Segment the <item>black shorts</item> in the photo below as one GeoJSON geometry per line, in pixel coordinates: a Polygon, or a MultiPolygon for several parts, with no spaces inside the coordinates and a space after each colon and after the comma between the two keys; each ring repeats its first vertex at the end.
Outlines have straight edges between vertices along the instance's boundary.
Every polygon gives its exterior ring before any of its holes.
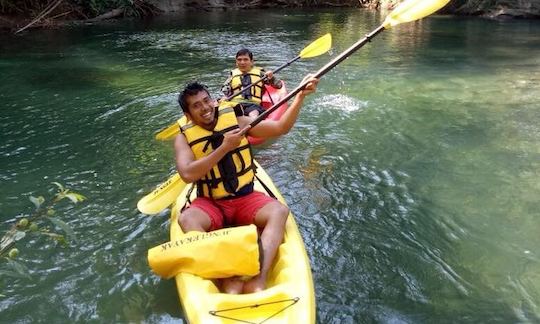
{"type": "Polygon", "coordinates": [[[257,104],[253,103],[241,103],[244,113],[245,116],[249,115],[249,113],[255,110],[256,110],[261,114],[266,110],[261,106],[257,104]]]}

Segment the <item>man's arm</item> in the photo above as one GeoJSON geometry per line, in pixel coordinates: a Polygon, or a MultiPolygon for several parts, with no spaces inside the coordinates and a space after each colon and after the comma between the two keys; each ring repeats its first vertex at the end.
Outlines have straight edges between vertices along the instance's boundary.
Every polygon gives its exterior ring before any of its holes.
{"type": "Polygon", "coordinates": [[[228,96],[232,95],[232,89],[230,84],[232,79],[232,73],[223,84],[221,90],[221,92],[225,95],[223,96],[228,96]]]}
{"type": "Polygon", "coordinates": [[[192,150],[183,134],[177,135],[174,143],[176,164],[177,170],[183,181],[190,183],[194,182],[200,179],[230,151],[238,147],[243,136],[240,130],[236,129],[225,133],[223,141],[221,145],[208,155],[200,159],[196,160],[192,150]]]}
{"type": "Polygon", "coordinates": [[[271,72],[270,70],[266,72],[264,69],[261,69],[261,78],[266,77],[268,78],[263,82],[266,84],[270,85],[274,88],[279,89],[281,89],[282,85],[282,84],[281,80],[275,77],[272,70],[271,72]]]}
{"type": "MultiPolygon", "coordinates": [[[[304,99],[307,95],[313,93],[316,89],[317,84],[319,80],[311,77],[307,77],[301,82],[304,83],[307,79],[309,82],[305,88],[296,95],[292,103],[281,117],[280,119],[275,121],[271,120],[263,120],[248,131],[249,135],[257,137],[263,137],[263,138],[279,136],[288,133],[296,121],[304,99]]],[[[238,119],[241,128],[246,126],[252,120],[240,117],[238,119]]]]}

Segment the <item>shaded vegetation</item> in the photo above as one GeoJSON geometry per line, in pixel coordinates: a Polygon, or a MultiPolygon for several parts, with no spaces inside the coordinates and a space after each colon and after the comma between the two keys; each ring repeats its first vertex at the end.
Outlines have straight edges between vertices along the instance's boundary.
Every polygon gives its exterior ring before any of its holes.
{"type": "Polygon", "coordinates": [[[452,0],[446,9],[449,13],[461,15],[475,15],[493,17],[502,17],[527,18],[540,18],[540,2],[535,0],[452,0]]]}
{"type": "Polygon", "coordinates": [[[0,28],[7,29],[14,29],[20,31],[29,27],[50,27],[59,25],[64,21],[97,21],[105,19],[121,17],[138,17],[149,16],[157,14],[159,10],[147,1],[143,0],[52,0],[48,1],[32,0],[0,0],[0,28]]]}
{"type": "MultiPolygon", "coordinates": [[[[160,13],[187,9],[204,10],[219,10],[282,7],[358,6],[374,9],[384,8],[393,9],[401,0],[253,0],[249,1],[227,0],[51,0],[47,1],[33,0],[0,0],[0,29],[7,29],[17,32],[33,27],[53,27],[67,23],[80,22],[94,22],[106,19],[126,17],[146,17],[156,15],[160,13]]],[[[540,18],[540,2],[536,0],[451,0],[450,4],[444,9],[444,14],[475,15],[496,18],[540,18]]]]}
{"type": "Polygon", "coordinates": [[[95,17],[115,9],[123,9],[126,16],[141,16],[155,13],[155,7],[143,0],[54,0],[50,1],[32,0],[0,0],[0,13],[6,15],[21,15],[29,17],[34,17],[43,12],[48,7],[54,4],[59,3],[55,13],[68,15],[73,18],[87,19],[95,17]]]}

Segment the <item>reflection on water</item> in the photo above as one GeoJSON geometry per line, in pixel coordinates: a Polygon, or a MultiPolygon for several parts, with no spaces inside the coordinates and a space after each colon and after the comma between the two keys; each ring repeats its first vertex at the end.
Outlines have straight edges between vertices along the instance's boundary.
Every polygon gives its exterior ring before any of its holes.
{"type": "MultiPolygon", "coordinates": [[[[289,134],[256,150],[257,157],[283,193],[300,225],[313,268],[320,323],[423,322],[535,322],[540,320],[539,247],[540,141],[538,103],[540,99],[540,56],[523,54],[538,52],[540,24],[530,21],[507,22],[439,17],[399,26],[385,32],[322,78],[317,93],[307,99],[297,124],[289,134]]],[[[207,84],[216,95],[239,47],[251,47],[258,63],[268,68],[276,67],[295,57],[310,42],[330,31],[335,42],[329,55],[298,61],[279,74],[292,87],[381,23],[385,13],[335,10],[267,11],[247,17],[236,13],[208,13],[156,20],[141,26],[133,22],[56,31],[38,31],[16,38],[1,36],[0,69],[5,81],[0,86],[1,111],[0,174],[0,218],[3,223],[27,207],[26,197],[46,191],[51,181],[60,181],[90,198],[84,206],[64,206],[60,216],[74,228],[79,239],[66,249],[51,248],[45,240],[36,239],[20,253],[33,272],[31,280],[3,281],[0,311],[5,322],[74,321],[169,323],[183,319],[173,281],[164,281],[151,274],[145,260],[147,249],[167,240],[167,211],[153,217],[138,214],[135,202],[173,172],[172,147],[153,140],[154,133],[179,117],[176,92],[186,81],[197,78],[207,84]]]]}

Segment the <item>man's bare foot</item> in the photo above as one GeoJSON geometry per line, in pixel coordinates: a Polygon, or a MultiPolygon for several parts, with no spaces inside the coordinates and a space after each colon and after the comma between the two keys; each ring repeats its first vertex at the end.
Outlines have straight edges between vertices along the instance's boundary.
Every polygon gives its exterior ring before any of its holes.
{"type": "Polygon", "coordinates": [[[252,293],[261,291],[265,289],[266,287],[266,278],[259,275],[257,275],[244,283],[243,288],[243,293],[252,293]]]}
{"type": "Polygon", "coordinates": [[[225,293],[232,294],[241,294],[243,289],[244,283],[240,278],[235,276],[236,277],[225,278],[221,279],[221,291],[225,293]]]}

